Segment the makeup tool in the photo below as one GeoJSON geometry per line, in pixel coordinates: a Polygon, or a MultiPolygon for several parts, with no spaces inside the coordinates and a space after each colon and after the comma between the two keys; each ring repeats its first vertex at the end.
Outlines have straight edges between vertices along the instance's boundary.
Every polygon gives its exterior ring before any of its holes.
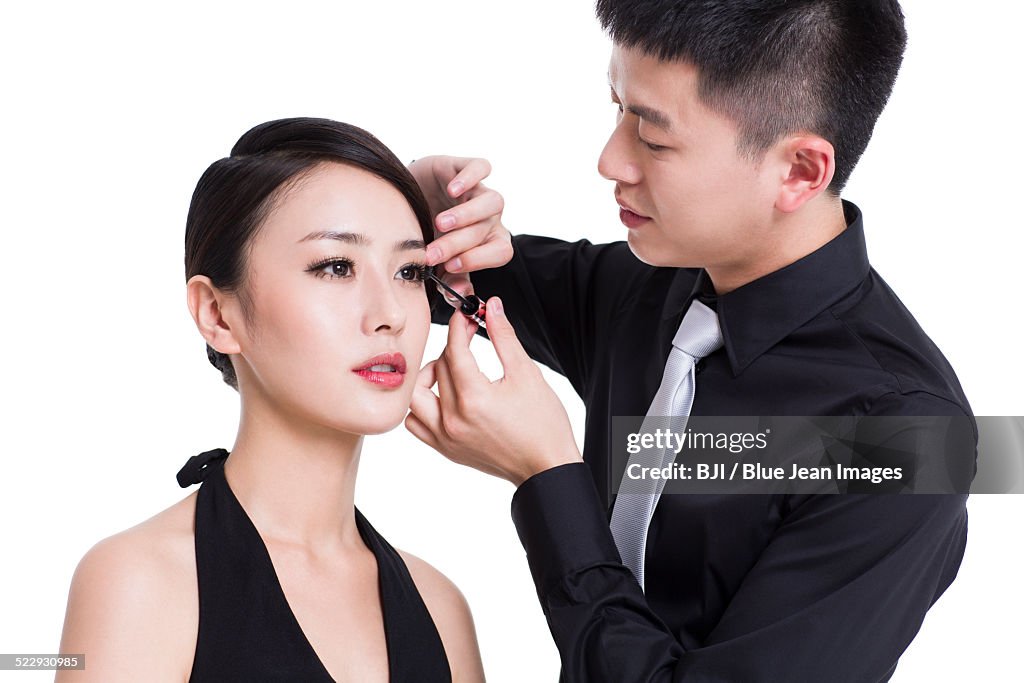
{"type": "Polygon", "coordinates": [[[475,295],[463,296],[444,282],[441,278],[436,275],[432,266],[428,266],[425,274],[443,289],[442,293],[447,302],[466,316],[470,318],[481,327],[486,329],[485,315],[486,313],[485,302],[475,295]]]}

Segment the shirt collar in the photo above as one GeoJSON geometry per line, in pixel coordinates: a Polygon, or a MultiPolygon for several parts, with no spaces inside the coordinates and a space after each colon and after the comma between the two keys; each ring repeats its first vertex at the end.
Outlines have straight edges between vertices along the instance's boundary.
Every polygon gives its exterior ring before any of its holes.
{"type": "Polygon", "coordinates": [[[724,295],[716,295],[709,276],[704,269],[698,269],[695,283],[692,268],[687,276],[678,272],[671,283],[662,316],[663,322],[674,321],[673,333],[695,297],[716,308],[724,340],[724,347],[734,377],[738,375],[759,356],[858,286],[867,276],[870,269],[865,244],[861,210],[850,202],[842,200],[847,228],[825,245],[785,267],[754,280],[724,295]]]}

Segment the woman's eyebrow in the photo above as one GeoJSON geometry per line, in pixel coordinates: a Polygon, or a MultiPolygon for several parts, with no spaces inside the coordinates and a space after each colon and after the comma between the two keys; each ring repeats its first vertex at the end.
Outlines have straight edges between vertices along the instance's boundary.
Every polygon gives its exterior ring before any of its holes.
{"type": "Polygon", "coordinates": [[[411,239],[397,242],[394,249],[395,251],[418,250],[425,250],[425,242],[420,239],[411,239]]]}
{"type": "MultiPolygon", "coordinates": [[[[326,239],[339,241],[358,246],[364,246],[369,245],[372,241],[370,238],[360,233],[333,231],[314,231],[297,241],[300,242],[326,239]]],[[[425,242],[420,239],[408,239],[395,242],[394,251],[419,250],[425,249],[425,242]]]]}
{"type": "Polygon", "coordinates": [[[314,231],[297,241],[300,243],[307,241],[321,240],[325,239],[341,241],[350,244],[359,246],[369,244],[370,240],[364,235],[359,233],[332,231],[314,231]]]}

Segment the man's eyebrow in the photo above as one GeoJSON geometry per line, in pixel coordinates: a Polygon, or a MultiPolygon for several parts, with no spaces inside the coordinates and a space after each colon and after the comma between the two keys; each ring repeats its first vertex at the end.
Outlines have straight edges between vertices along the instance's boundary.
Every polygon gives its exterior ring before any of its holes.
{"type": "MultiPolygon", "coordinates": [[[[643,119],[656,127],[661,129],[667,133],[672,133],[672,126],[671,121],[667,114],[661,111],[645,105],[635,104],[631,104],[624,107],[627,111],[643,119]]],[[[609,82],[612,95],[617,99],[619,97],[609,82]]]]}
{"type": "MultiPolygon", "coordinates": [[[[325,239],[330,240],[334,240],[357,246],[365,246],[370,244],[372,240],[366,236],[360,233],[333,231],[316,231],[308,234],[297,242],[321,240],[325,239]]],[[[401,251],[425,249],[425,242],[420,239],[408,239],[396,242],[394,246],[394,251],[401,251]]]]}
{"type": "Polygon", "coordinates": [[[667,115],[659,110],[643,105],[633,104],[626,107],[627,111],[643,119],[656,127],[661,129],[667,133],[672,133],[672,128],[671,121],[667,115]]]}

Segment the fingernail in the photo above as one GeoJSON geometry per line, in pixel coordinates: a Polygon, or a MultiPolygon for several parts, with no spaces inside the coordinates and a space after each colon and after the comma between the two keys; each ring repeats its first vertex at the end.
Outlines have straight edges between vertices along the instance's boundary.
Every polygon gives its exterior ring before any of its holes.
{"type": "Polygon", "coordinates": [[[462,181],[453,181],[449,187],[449,191],[452,196],[456,196],[460,194],[464,189],[464,185],[462,181]]]}
{"type": "Polygon", "coordinates": [[[436,265],[440,261],[442,256],[441,252],[438,248],[434,247],[429,247],[426,253],[426,257],[428,265],[436,265]]]}
{"type": "Polygon", "coordinates": [[[501,300],[497,298],[490,299],[486,303],[486,309],[488,313],[494,313],[499,315],[503,315],[503,308],[501,300]]]}
{"type": "Polygon", "coordinates": [[[450,272],[456,272],[462,269],[462,262],[459,257],[455,257],[446,264],[445,269],[450,272]]]}
{"type": "Polygon", "coordinates": [[[440,227],[443,229],[448,229],[454,227],[456,223],[456,219],[453,215],[449,214],[443,214],[440,219],[440,227]]]}

